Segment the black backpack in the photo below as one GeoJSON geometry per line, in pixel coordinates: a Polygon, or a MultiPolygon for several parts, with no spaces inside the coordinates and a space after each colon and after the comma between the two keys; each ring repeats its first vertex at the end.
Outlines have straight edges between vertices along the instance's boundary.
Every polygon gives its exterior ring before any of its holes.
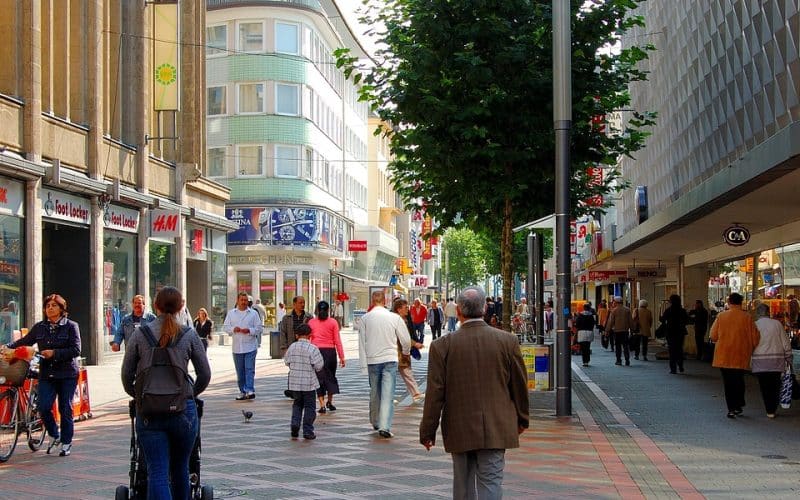
{"type": "Polygon", "coordinates": [[[172,345],[160,348],[149,325],[141,325],[140,330],[148,341],[151,348],[143,350],[139,364],[142,368],[137,371],[134,384],[137,415],[144,417],[165,416],[183,413],[185,409],[187,399],[193,397],[193,390],[190,378],[186,370],[184,361],[174,347],[182,337],[186,330],[182,329],[177,335],[172,345]]]}

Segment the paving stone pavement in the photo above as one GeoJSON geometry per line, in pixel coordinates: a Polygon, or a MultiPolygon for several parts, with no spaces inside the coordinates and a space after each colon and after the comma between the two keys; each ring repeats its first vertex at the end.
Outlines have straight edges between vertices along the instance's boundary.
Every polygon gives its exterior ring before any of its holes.
{"type": "MultiPolygon", "coordinates": [[[[368,382],[358,369],[356,335],[347,329],[343,336],[349,365],[338,372],[342,392],[334,401],[339,410],[316,417],[316,441],[289,438],[290,401],[283,396],[287,371],[282,362],[259,354],[255,401],[234,402],[236,391],[228,347],[220,346],[210,349],[213,373],[212,384],[203,395],[207,408],[202,423],[202,483],[213,485],[216,498],[295,499],[422,499],[451,498],[451,460],[439,445],[428,452],[418,442],[418,425],[423,407],[413,403],[398,377],[393,439],[379,438],[368,421],[368,382]],[[255,413],[249,423],[243,420],[242,409],[255,413]]],[[[508,499],[549,498],[700,498],[704,497],[653,440],[640,429],[594,380],[593,371],[604,356],[598,352],[590,368],[582,369],[573,364],[573,417],[555,417],[554,393],[531,393],[532,411],[531,428],[521,436],[521,448],[507,451],[503,496],[508,499]]],[[[30,452],[22,442],[10,461],[0,466],[0,498],[111,498],[117,485],[127,483],[130,420],[127,415],[127,397],[112,388],[119,376],[118,365],[94,370],[89,383],[104,385],[93,411],[95,417],[77,424],[73,456],[65,458],[30,452]]],[[[414,364],[415,376],[424,390],[427,356],[414,364]]]]}

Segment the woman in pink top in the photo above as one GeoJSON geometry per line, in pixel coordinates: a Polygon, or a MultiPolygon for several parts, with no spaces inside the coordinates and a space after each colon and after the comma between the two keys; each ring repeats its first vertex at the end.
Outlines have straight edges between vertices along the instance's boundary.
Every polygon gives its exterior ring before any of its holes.
{"type": "Polygon", "coordinates": [[[330,305],[325,301],[320,301],[317,307],[318,313],[317,317],[311,319],[308,323],[312,331],[310,338],[311,343],[319,349],[324,361],[324,368],[317,375],[320,385],[317,391],[320,406],[319,413],[323,414],[330,410],[335,412],[336,408],[333,403],[333,395],[340,393],[336,376],[337,362],[337,352],[339,360],[339,366],[345,368],[345,358],[337,321],[329,316],[330,312],[330,305]],[[324,401],[327,395],[327,403],[324,401]]]}

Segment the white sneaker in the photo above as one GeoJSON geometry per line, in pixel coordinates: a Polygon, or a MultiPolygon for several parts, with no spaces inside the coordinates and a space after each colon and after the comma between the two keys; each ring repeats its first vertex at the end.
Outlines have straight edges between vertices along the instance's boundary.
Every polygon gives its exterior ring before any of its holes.
{"type": "Polygon", "coordinates": [[[59,456],[69,456],[71,453],[71,443],[69,444],[62,444],[61,449],[59,456]]]}

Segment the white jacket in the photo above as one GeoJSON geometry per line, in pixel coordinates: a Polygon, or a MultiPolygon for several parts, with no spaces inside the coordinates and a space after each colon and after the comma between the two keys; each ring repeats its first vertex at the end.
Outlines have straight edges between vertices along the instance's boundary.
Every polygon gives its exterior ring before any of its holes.
{"type": "Polygon", "coordinates": [[[405,323],[401,317],[382,306],[376,306],[362,317],[359,326],[359,358],[362,372],[366,372],[367,365],[398,361],[397,346],[398,340],[401,346],[403,354],[409,355],[411,344],[410,336],[405,323]]]}

